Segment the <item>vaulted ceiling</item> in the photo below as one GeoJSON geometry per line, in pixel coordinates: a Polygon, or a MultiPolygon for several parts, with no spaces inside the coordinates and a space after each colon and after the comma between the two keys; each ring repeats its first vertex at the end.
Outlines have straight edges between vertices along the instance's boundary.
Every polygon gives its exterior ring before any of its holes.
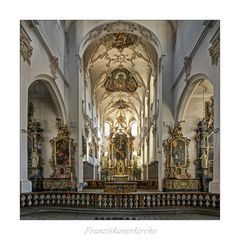
{"type": "Polygon", "coordinates": [[[89,45],[84,54],[85,78],[87,81],[91,81],[92,93],[96,103],[97,109],[102,121],[112,121],[120,114],[120,110],[124,114],[128,123],[135,119],[138,120],[140,115],[140,111],[143,105],[146,92],[149,88],[149,82],[156,77],[157,56],[154,48],[140,37],[131,33],[119,32],[108,34],[99,39],[95,40],[89,45]]]}

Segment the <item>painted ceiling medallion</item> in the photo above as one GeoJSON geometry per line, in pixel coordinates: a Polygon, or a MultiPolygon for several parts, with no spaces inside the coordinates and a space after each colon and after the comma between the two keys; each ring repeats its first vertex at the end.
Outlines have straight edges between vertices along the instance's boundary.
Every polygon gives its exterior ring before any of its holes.
{"type": "Polygon", "coordinates": [[[104,88],[109,92],[116,92],[120,91],[125,92],[132,93],[136,91],[138,87],[138,83],[137,82],[133,76],[130,71],[124,68],[118,68],[111,72],[111,73],[107,78],[104,84],[104,88]]]}
{"type": "Polygon", "coordinates": [[[114,108],[121,109],[125,109],[129,107],[129,106],[125,101],[121,100],[117,101],[114,105],[114,108]]]}
{"type": "Polygon", "coordinates": [[[137,36],[132,34],[129,34],[121,32],[117,32],[117,33],[106,35],[103,39],[103,41],[107,47],[112,48],[116,48],[120,51],[122,51],[130,46],[135,45],[133,44],[139,41],[139,40],[137,36]]]}

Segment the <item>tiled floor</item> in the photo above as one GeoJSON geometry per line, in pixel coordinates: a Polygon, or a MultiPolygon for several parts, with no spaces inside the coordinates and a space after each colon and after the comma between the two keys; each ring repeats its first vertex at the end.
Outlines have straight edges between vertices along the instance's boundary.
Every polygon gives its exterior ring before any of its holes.
{"type": "Polygon", "coordinates": [[[144,212],[137,212],[126,213],[128,212],[123,213],[119,212],[119,213],[104,212],[100,213],[86,212],[72,211],[60,212],[52,210],[49,212],[40,212],[42,211],[34,212],[26,212],[23,210],[21,210],[21,215],[20,219],[23,220],[219,220],[219,216],[216,215],[218,214],[198,213],[194,212],[190,213],[185,213],[181,212],[177,213],[171,212],[150,212],[152,211],[144,212]]]}

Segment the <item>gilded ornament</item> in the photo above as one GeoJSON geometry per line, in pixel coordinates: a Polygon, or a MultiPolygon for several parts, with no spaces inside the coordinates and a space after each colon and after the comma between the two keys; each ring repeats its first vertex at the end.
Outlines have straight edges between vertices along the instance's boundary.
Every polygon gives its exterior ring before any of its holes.
{"type": "Polygon", "coordinates": [[[105,182],[104,185],[104,192],[115,193],[125,193],[136,192],[137,190],[137,183],[135,182],[128,182],[124,183],[116,182],[105,182]]]}
{"type": "Polygon", "coordinates": [[[65,125],[61,119],[57,118],[57,124],[58,132],[57,136],[50,140],[50,142],[52,149],[52,157],[50,161],[51,166],[53,170],[53,172],[51,176],[52,178],[63,179],[69,179],[74,180],[75,178],[75,158],[76,144],[75,144],[73,139],[69,137],[70,133],[68,126],[66,124],[65,125]]]}
{"type": "Polygon", "coordinates": [[[199,179],[165,179],[164,182],[164,190],[167,191],[201,191],[201,180],[199,179]]]}
{"type": "Polygon", "coordinates": [[[163,142],[164,151],[166,159],[165,179],[187,179],[191,177],[191,176],[188,172],[190,163],[189,156],[188,148],[189,148],[190,139],[187,138],[183,136],[182,131],[181,122],[178,122],[173,129],[169,128],[169,133],[170,135],[168,139],[164,141],[163,142]]]}

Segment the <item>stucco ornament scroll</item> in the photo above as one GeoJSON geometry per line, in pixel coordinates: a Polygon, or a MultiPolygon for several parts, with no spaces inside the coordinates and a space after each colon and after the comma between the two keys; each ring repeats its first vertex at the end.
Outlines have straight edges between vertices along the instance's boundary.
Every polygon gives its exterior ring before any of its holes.
{"type": "Polygon", "coordinates": [[[51,72],[54,78],[58,78],[56,76],[57,69],[59,65],[58,58],[55,56],[53,56],[50,61],[51,65],[50,63],[51,72]]]}
{"type": "Polygon", "coordinates": [[[30,40],[28,36],[26,36],[26,34],[22,31],[21,30],[20,37],[20,53],[23,59],[23,61],[26,61],[29,66],[31,62],[30,61],[32,55],[33,49],[33,48],[30,44],[30,40]]]}
{"type": "Polygon", "coordinates": [[[209,49],[208,48],[211,59],[212,65],[217,65],[218,63],[218,62],[220,55],[220,38],[218,35],[218,37],[214,39],[211,43],[212,43],[212,45],[209,49]]]}
{"type": "Polygon", "coordinates": [[[184,66],[183,68],[185,73],[186,79],[185,78],[186,82],[189,78],[191,74],[191,67],[192,61],[190,57],[186,56],[184,58],[184,66]]]}

